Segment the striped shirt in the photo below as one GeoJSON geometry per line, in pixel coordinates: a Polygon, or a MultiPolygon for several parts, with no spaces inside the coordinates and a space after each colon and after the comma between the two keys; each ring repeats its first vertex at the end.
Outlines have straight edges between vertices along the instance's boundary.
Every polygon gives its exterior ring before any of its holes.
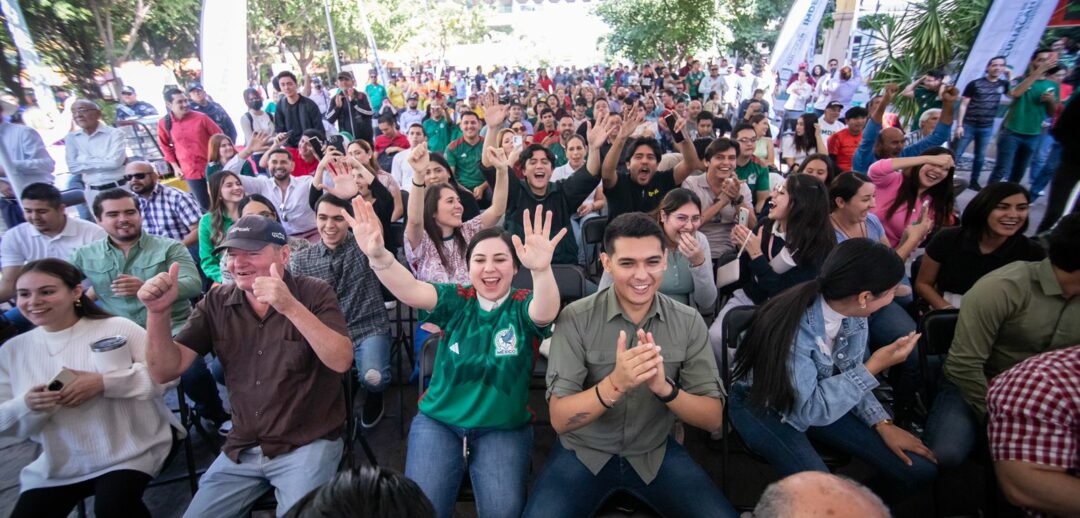
{"type": "Polygon", "coordinates": [[[182,242],[185,238],[198,223],[202,215],[202,210],[192,194],[158,183],[149,197],[137,196],[144,223],[144,229],[147,233],[176,240],[182,242]]]}

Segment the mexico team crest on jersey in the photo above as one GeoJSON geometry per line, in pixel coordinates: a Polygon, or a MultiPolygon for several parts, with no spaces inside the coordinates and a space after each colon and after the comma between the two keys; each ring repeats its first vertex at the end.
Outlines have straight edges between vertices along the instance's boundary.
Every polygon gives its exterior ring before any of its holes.
{"type": "Polygon", "coordinates": [[[518,354],[517,345],[517,338],[514,327],[512,324],[496,332],[494,337],[495,351],[495,356],[513,356],[518,354]]]}

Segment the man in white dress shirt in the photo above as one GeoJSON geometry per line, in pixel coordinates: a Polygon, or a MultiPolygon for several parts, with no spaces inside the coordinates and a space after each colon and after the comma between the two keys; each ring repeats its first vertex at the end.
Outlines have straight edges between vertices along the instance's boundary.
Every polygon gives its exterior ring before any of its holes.
{"type": "Polygon", "coordinates": [[[268,168],[271,178],[260,176],[253,177],[239,176],[246,194],[260,194],[268,198],[274,205],[281,219],[282,226],[290,236],[303,238],[316,243],[319,239],[314,212],[308,203],[309,191],[314,176],[310,175],[295,177],[291,174],[295,166],[292,155],[281,147],[268,152],[268,168]]]}
{"type": "Polygon", "coordinates": [[[91,205],[99,192],[124,185],[124,166],[126,159],[126,145],[124,132],[101,122],[101,110],[93,101],[83,99],[75,102],[72,108],[72,116],[77,129],[69,134],[65,140],[67,164],[70,175],[80,175],[86,202],[85,206],[80,206],[80,216],[89,221],[93,221],[87,207],[91,205]]]}
{"type": "Polygon", "coordinates": [[[0,175],[11,187],[16,200],[25,187],[33,183],[41,183],[54,184],[53,172],[55,163],[48,153],[41,137],[36,131],[26,126],[5,122],[4,118],[13,115],[19,106],[9,98],[0,98],[0,107],[3,115],[0,119],[0,175]]]}

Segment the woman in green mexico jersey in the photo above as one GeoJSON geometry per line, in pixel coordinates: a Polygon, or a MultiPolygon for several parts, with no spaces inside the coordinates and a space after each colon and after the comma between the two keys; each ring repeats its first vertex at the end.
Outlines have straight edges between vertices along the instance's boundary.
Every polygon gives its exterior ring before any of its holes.
{"type": "MultiPolygon", "coordinates": [[[[346,215],[358,245],[368,257],[379,280],[403,303],[421,310],[420,318],[436,324],[442,329],[431,384],[422,397],[409,434],[406,475],[416,482],[432,501],[440,517],[450,517],[467,466],[480,517],[519,517],[524,507],[532,441],[531,414],[527,408],[528,388],[538,342],[550,334],[550,324],[559,313],[560,295],[550,267],[553,251],[567,230],[550,237],[552,215],[538,207],[534,219],[526,209],[524,216],[525,241],[498,228],[483,229],[470,240],[466,253],[470,284],[428,283],[419,281],[383,247],[383,233],[371,205],[358,197],[353,202],[355,218],[346,215]],[[511,289],[511,282],[520,264],[532,272],[534,291],[511,289]]],[[[497,150],[499,167],[507,167],[506,157],[497,150]]]]}

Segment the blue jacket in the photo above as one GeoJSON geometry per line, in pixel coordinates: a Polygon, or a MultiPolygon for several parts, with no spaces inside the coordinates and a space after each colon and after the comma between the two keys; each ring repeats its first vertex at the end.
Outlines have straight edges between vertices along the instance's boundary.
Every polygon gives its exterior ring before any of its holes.
{"type": "MultiPolygon", "coordinates": [[[[866,174],[871,165],[878,160],[874,153],[874,146],[882,128],[881,124],[869,119],[862,134],[862,140],[853,157],[852,170],[866,174]]],[[[927,149],[944,144],[948,141],[951,134],[951,125],[944,124],[939,122],[930,135],[904,148],[898,157],[906,157],[917,156],[927,149]]]]}
{"type": "Polygon", "coordinates": [[[792,408],[781,416],[783,421],[803,433],[810,427],[828,426],[851,411],[869,426],[891,417],[870,391],[879,384],[875,377],[865,368],[863,359],[867,349],[868,327],[866,318],[845,317],[834,343],[831,357],[824,354],[817,343],[825,337],[825,323],[822,307],[825,299],[818,297],[814,304],[807,309],[798,329],[789,360],[789,371],[796,398],[792,408]]]}

